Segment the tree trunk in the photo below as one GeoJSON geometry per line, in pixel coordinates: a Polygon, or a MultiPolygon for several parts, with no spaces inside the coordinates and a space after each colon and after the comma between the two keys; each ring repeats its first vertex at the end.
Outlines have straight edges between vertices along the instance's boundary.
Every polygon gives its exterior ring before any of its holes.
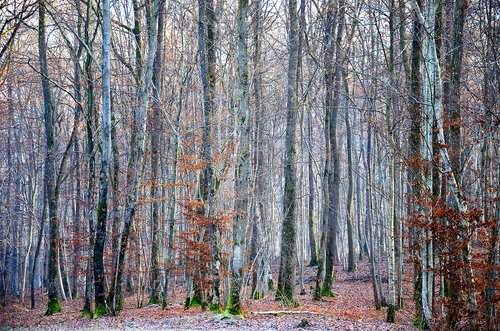
{"type": "Polygon", "coordinates": [[[314,189],[315,183],[314,179],[312,151],[312,128],[311,111],[307,111],[307,125],[308,147],[308,184],[309,188],[308,205],[308,230],[309,240],[310,258],[309,267],[313,267],[318,265],[318,254],[316,237],[315,233],[314,210],[314,198],[315,194],[314,189]]]}
{"type": "Polygon", "coordinates": [[[297,230],[296,219],[297,215],[296,172],[296,145],[295,141],[297,104],[297,65],[298,53],[299,31],[297,9],[297,0],[288,0],[289,24],[289,33],[288,46],[289,52],[287,98],[287,112],[285,146],[284,175],[285,179],[283,211],[284,215],[282,228],[281,249],[281,257],[278,281],[278,287],[276,293],[276,300],[281,300],[284,305],[291,306],[299,305],[295,296],[296,270],[296,244],[297,230]]]}
{"type": "Polygon", "coordinates": [[[160,253],[161,227],[159,219],[159,213],[160,203],[158,179],[160,162],[159,151],[161,129],[160,123],[162,80],[161,78],[163,62],[162,57],[162,52],[164,33],[165,2],[162,2],[158,15],[158,23],[157,44],[154,62],[152,81],[153,79],[153,105],[150,119],[151,159],[151,189],[152,211],[151,217],[152,227],[151,263],[150,278],[150,295],[149,304],[157,304],[160,299],[160,277],[161,273],[160,264],[160,253]]]}
{"type": "MultiPolygon", "coordinates": [[[[408,179],[411,184],[412,194],[412,200],[410,200],[410,215],[416,219],[418,211],[416,207],[412,207],[419,201],[420,195],[419,184],[420,160],[420,151],[421,139],[420,135],[421,117],[421,88],[422,90],[420,59],[422,55],[423,24],[417,18],[413,18],[413,25],[412,49],[411,58],[409,110],[411,121],[411,125],[409,137],[410,161],[410,165],[408,169],[408,179]]],[[[411,243],[414,265],[414,301],[416,309],[415,316],[416,319],[422,320],[422,296],[421,287],[422,277],[420,263],[417,234],[417,229],[412,228],[410,245],[411,243]]],[[[419,7],[423,3],[418,0],[419,7]]]]}
{"type": "Polygon", "coordinates": [[[94,127],[97,123],[95,108],[93,71],[92,70],[92,45],[90,37],[91,33],[89,28],[92,10],[92,1],[90,0],[87,3],[85,24],[84,31],[85,44],[88,45],[87,53],[85,61],[85,68],[87,91],[87,106],[86,125],[87,141],[86,152],[88,159],[88,182],[85,202],[88,207],[84,211],[84,215],[88,222],[88,234],[89,238],[88,249],[85,291],[85,301],[82,314],[83,317],[92,317],[92,299],[93,277],[93,258],[94,236],[95,235],[93,214],[91,210],[94,204],[95,170],[95,156],[94,135],[93,133],[94,127]]]}
{"type": "MultiPolygon", "coordinates": [[[[144,73],[140,70],[141,66],[140,54],[136,57],[137,65],[137,74],[140,80],[137,89],[137,97],[139,101],[139,105],[134,108],[134,128],[132,128],[131,142],[132,154],[129,163],[129,174],[127,180],[130,190],[127,202],[127,207],[125,212],[124,225],[121,238],[116,279],[116,289],[110,301],[115,305],[111,309],[112,313],[115,313],[123,308],[122,287],[122,281],[125,269],[125,256],[128,246],[128,242],[137,205],[138,195],[138,184],[144,144],[145,120],[147,110],[149,102],[149,93],[152,80],[153,70],[153,66],[157,44],[157,36],[158,16],[162,0],[154,0],[152,10],[152,14],[149,21],[148,36],[148,50],[146,68],[144,73]]],[[[138,22],[136,18],[135,37],[139,38],[138,22]]],[[[137,6],[133,6],[136,13],[139,10],[137,6]]],[[[140,44],[135,52],[140,53],[140,44]]]]}
{"type": "Polygon", "coordinates": [[[57,213],[57,204],[55,164],[56,151],[55,140],[55,120],[56,116],[51,94],[47,66],[45,18],[45,4],[44,0],[39,0],[39,27],[38,42],[40,69],[42,84],[44,104],[44,116],[46,145],[45,168],[45,174],[46,198],[48,202],[49,230],[49,242],[50,248],[49,253],[48,282],[48,294],[49,300],[46,315],[52,315],[62,311],[59,299],[59,290],[57,282],[58,276],[58,260],[59,231],[57,213]]]}
{"type": "Polygon", "coordinates": [[[103,0],[103,22],[102,27],[103,41],[102,54],[103,58],[102,75],[102,97],[103,101],[102,114],[102,152],[99,185],[99,195],[97,211],[97,218],[94,248],[93,266],[94,272],[95,306],[93,317],[97,318],[105,314],[107,310],[104,267],[104,249],[106,234],[108,183],[109,162],[111,147],[111,97],[110,56],[111,32],[110,4],[109,0],[103,0]]]}
{"type": "Polygon", "coordinates": [[[233,229],[233,258],[231,272],[231,280],[230,291],[227,305],[226,312],[232,315],[242,315],[242,306],[240,296],[240,292],[242,287],[244,260],[245,260],[244,247],[245,245],[244,240],[246,224],[248,217],[249,175],[250,177],[250,145],[249,140],[250,130],[249,119],[250,117],[248,99],[248,62],[247,57],[248,39],[247,34],[248,0],[239,0],[238,11],[238,72],[239,84],[238,89],[240,100],[240,112],[234,117],[238,118],[240,140],[236,173],[235,193],[236,203],[236,218],[233,229]]]}
{"type": "Polygon", "coordinates": [[[212,259],[211,266],[212,278],[211,309],[219,310],[221,306],[220,299],[220,283],[219,268],[220,266],[217,239],[217,229],[214,218],[215,210],[214,196],[215,192],[213,180],[212,155],[212,145],[211,141],[212,123],[212,115],[215,110],[215,99],[216,77],[215,69],[216,61],[215,53],[216,43],[215,31],[216,27],[216,17],[214,9],[213,0],[198,0],[199,6],[198,39],[198,44],[200,59],[200,67],[203,89],[203,100],[204,122],[202,158],[205,163],[201,183],[201,198],[208,203],[207,209],[202,211],[210,221],[209,233],[211,254],[212,259]]]}

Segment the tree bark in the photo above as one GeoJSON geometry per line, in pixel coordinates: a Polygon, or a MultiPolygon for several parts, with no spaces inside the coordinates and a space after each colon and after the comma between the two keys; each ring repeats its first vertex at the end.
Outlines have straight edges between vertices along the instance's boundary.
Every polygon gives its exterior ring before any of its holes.
{"type": "Polygon", "coordinates": [[[110,58],[111,30],[111,25],[110,0],[103,0],[103,20],[102,29],[103,41],[102,54],[103,58],[102,73],[102,100],[103,104],[102,111],[102,151],[99,184],[99,194],[97,210],[97,218],[94,248],[93,264],[94,276],[95,300],[95,308],[93,317],[97,318],[105,314],[107,310],[104,265],[104,248],[106,236],[107,208],[109,161],[111,149],[111,87],[110,58]]]}
{"type": "Polygon", "coordinates": [[[287,80],[287,112],[286,127],[285,146],[284,175],[285,179],[283,213],[284,215],[282,228],[281,249],[281,257],[277,291],[276,292],[276,300],[281,300],[284,305],[289,306],[297,306],[298,302],[295,296],[296,270],[296,249],[297,230],[296,219],[297,215],[296,172],[296,140],[295,136],[296,130],[297,96],[297,68],[299,33],[297,9],[297,0],[288,0],[289,25],[288,29],[289,35],[288,44],[289,54],[289,58],[287,80]]]}
{"type": "Polygon", "coordinates": [[[48,292],[49,301],[46,315],[52,315],[62,311],[59,299],[59,290],[57,282],[58,278],[58,259],[59,231],[57,213],[57,205],[55,158],[57,153],[55,143],[55,111],[51,93],[47,67],[46,42],[45,4],[44,0],[39,0],[39,23],[38,44],[40,68],[44,103],[44,115],[46,144],[45,171],[44,175],[48,205],[49,227],[49,243],[48,292]]]}
{"type": "Polygon", "coordinates": [[[248,217],[248,206],[250,166],[250,145],[249,141],[250,137],[248,91],[248,62],[247,58],[248,38],[247,26],[248,8],[248,0],[239,0],[238,7],[238,79],[239,79],[238,90],[240,101],[240,110],[236,117],[239,126],[237,129],[240,136],[236,174],[235,194],[236,202],[236,219],[233,228],[233,258],[231,272],[231,280],[230,291],[227,305],[226,312],[232,315],[242,315],[242,305],[240,296],[240,292],[242,287],[244,262],[245,258],[244,249],[245,245],[244,240],[246,224],[248,217]]]}
{"type": "Polygon", "coordinates": [[[151,143],[151,189],[152,211],[151,217],[152,227],[151,264],[150,277],[150,293],[149,304],[157,304],[160,299],[160,282],[161,270],[159,265],[160,261],[160,251],[161,229],[159,218],[160,201],[158,180],[160,161],[159,150],[161,129],[160,124],[162,81],[161,76],[163,63],[162,56],[162,52],[164,33],[165,2],[162,2],[158,15],[158,23],[157,44],[154,62],[152,79],[153,81],[153,105],[150,119],[151,143]]]}
{"type": "MultiPolygon", "coordinates": [[[[156,54],[157,40],[158,14],[163,0],[154,0],[153,4],[151,17],[148,21],[149,25],[148,32],[148,50],[146,68],[144,74],[140,68],[140,56],[136,57],[138,71],[137,75],[140,81],[137,87],[137,97],[139,101],[139,105],[134,108],[134,126],[131,141],[132,154],[129,163],[129,174],[127,179],[130,190],[127,202],[127,207],[125,212],[124,225],[121,237],[118,265],[116,280],[116,289],[111,300],[114,305],[110,310],[114,314],[123,308],[122,287],[122,281],[125,268],[125,255],[127,251],[128,245],[133,219],[136,211],[138,196],[138,184],[143,153],[145,125],[145,119],[149,101],[149,93],[152,81],[154,59],[156,54]]],[[[136,39],[138,35],[136,25],[136,39]]],[[[140,48],[137,48],[136,52],[140,52],[140,48]]]]}
{"type": "Polygon", "coordinates": [[[199,8],[198,37],[198,44],[200,60],[200,67],[203,89],[203,99],[204,121],[202,157],[205,164],[200,185],[201,189],[201,197],[203,201],[207,201],[208,208],[201,211],[210,221],[209,233],[211,254],[212,260],[211,265],[212,281],[211,308],[217,310],[221,307],[220,298],[220,280],[219,271],[220,265],[217,238],[217,227],[214,220],[215,208],[215,203],[214,199],[215,192],[213,180],[212,155],[212,145],[211,141],[212,123],[212,115],[215,110],[215,99],[216,77],[215,71],[216,59],[215,55],[216,41],[215,33],[216,25],[216,17],[214,9],[213,0],[198,0],[199,8]]]}

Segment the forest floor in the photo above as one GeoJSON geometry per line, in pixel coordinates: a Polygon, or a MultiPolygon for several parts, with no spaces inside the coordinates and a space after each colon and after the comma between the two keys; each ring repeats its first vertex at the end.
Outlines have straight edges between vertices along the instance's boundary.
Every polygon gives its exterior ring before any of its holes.
{"type": "Polygon", "coordinates": [[[411,275],[405,274],[403,291],[406,308],[397,311],[397,321],[394,325],[385,322],[387,308],[378,311],[374,309],[372,287],[367,263],[361,261],[356,272],[350,273],[341,270],[340,266],[335,267],[337,280],[333,287],[337,298],[327,298],[322,302],[312,301],[312,294],[315,281],[316,268],[305,268],[304,281],[307,294],[299,296],[300,307],[291,309],[282,307],[278,302],[274,301],[274,293],[270,292],[266,299],[245,301],[245,318],[226,318],[222,315],[212,314],[195,307],[185,311],[183,307],[184,293],[178,289],[175,301],[166,311],[157,305],[148,305],[143,308],[135,308],[135,296],[127,297],[125,309],[117,316],[100,318],[95,320],[81,318],[82,299],[63,301],[63,312],[49,317],[43,317],[46,303],[41,299],[36,310],[30,310],[27,304],[11,302],[6,308],[0,308],[0,330],[161,330],[417,330],[412,324],[413,311],[411,275]],[[285,310],[288,313],[271,313],[285,310]]]}

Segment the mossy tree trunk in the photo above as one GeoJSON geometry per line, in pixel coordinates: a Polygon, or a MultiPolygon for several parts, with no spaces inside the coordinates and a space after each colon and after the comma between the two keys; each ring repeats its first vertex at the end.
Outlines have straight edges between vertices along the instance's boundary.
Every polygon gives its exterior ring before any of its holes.
{"type": "Polygon", "coordinates": [[[253,215],[254,222],[252,226],[252,237],[250,259],[249,263],[252,267],[252,286],[251,295],[253,299],[258,299],[263,297],[266,291],[261,290],[267,288],[267,284],[259,287],[259,282],[263,280],[264,258],[258,254],[258,249],[262,242],[262,229],[267,216],[265,198],[266,187],[265,172],[265,161],[267,156],[265,152],[265,134],[266,128],[265,111],[261,101],[262,97],[261,51],[262,22],[261,21],[262,12],[261,5],[261,0],[256,0],[252,3],[254,7],[252,20],[253,24],[253,52],[252,56],[253,68],[253,111],[255,115],[255,130],[256,130],[254,142],[255,172],[255,215],[253,215]]]}
{"type": "Polygon", "coordinates": [[[239,78],[238,90],[240,101],[240,107],[239,112],[236,117],[240,139],[238,154],[238,160],[236,172],[235,199],[236,197],[236,219],[233,228],[233,257],[231,269],[231,278],[230,289],[226,312],[232,315],[242,315],[242,305],[240,295],[243,278],[243,270],[245,258],[244,250],[245,246],[244,238],[246,225],[248,217],[248,206],[250,166],[250,145],[249,140],[250,132],[249,117],[250,119],[248,96],[248,38],[248,25],[247,21],[248,17],[248,0],[239,0],[238,5],[238,80],[239,78]]]}
{"type": "Polygon", "coordinates": [[[165,3],[162,2],[158,15],[158,23],[157,44],[153,68],[153,105],[150,119],[151,167],[151,188],[152,210],[151,218],[152,226],[151,264],[150,277],[150,293],[149,304],[157,304],[160,300],[160,278],[161,274],[160,265],[160,260],[161,226],[159,218],[160,201],[159,200],[159,186],[158,179],[160,171],[160,160],[159,151],[161,130],[160,125],[161,102],[162,82],[161,76],[163,63],[162,58],[162,49],[164,34],[165,3]]]}
{"type": "Polygon", "coordinates": [[[243,278],[243,269],[245,258],[244,250],[245,246],[245,230],[248,217],[248,197],[249,193],[248,189],[250,176],[250,129],[249,120],[250,116],[248,102],[248,57],[247,53],[248,45],[248,0],[239,0],[238,5],[238,87],[240,102],[240,108],[236,118],[238,118],[237,125],[239,126],[237,129],[240,135],[240,143],[238,153],[238,162],[236,172],[236,184],[235,188],[236,200],[236,219],[233,228],[233,258],[231,270],[231,287],[229,293],[229,298],[227,303],[226,312],[232,315],[242,315],[242,307],[240,294],[243,278]]]}
{"type": "Polygon", "coordinates": [[[40,69],[44,104],[44,115],[46,147],[44,178],[46,198],[48,202],[49,230],[49,254],[48,277],[48,308],[45,315],[51,315],[62,311],[59,299],[58,274],[59,232],[57,213],[57,203],[55,159],[56,155],[55,136],[55,123],[56,115],[50,89],[50,85],[47,67],[46,42],[45,0],[39,0],[39,18],[38,45],[40,69]]]}
{"type": "Polygon", "coordinates": [[[296,251],[297,227],[296,222],[297,212],[296,173],[296,140],[295,136],[296,132],[297,112],[297,77],[299,30],[296,0],[288,0],[289,23],[288,30],[288,46],[289,52],[287,96],[287,109],[286,126],[285,147],[284,174],[285,179],[283,213],[283,219],[281,245],[281,257],[278,281],[278,286],[276,292],[276,300],[280,300],[284,305],[291,306],[297,306],[298,302],[295,295],[296,271],[297,258],[296,251]]]}
{"type": "MultiPolygon", "coordinates": [[[[413,162],[408,171],[408,179],[410,183],[412,194],[412,199],[417,202],[419,198],[419,180],[418,175],[419,169],[417,160],[421,157],[419,154],[421,142],[420,132],[421,114],[421,90],[422,86],[420,72],[421,68],[420,63],[420,58],[422,55],[422,47],[423,27],[421,22],[414,16],[413,23],[412,49],[411,53],[410,68],[409,78],[410,84],[409,111],[411,122],[409,137],[409,157],[413,162]]],[[[411,253],[414,261],[414,294],[413,299],[416,307],[415,318],[421,320],[422,311],[421,292],[421,281],[422,277],[418,255],[418,243],[416,229],[411,229],[411,245],[412,249],[411,253]]],[[[416,215],[417,211],[410,202],[410,215],[416,215]]],[[[422,0],[417,0],[418,7],[422,4],[422,0]]]]}
{"type": "Polygon", "coordinates": [[[86,151],[88,172],[87,191],[86,190],[85,204],[89,207],[84,209],[84,216],[87,220],[88,224],[88,236],[87,265],[85,281],[85,298],[82,317],[91,317],[92,309],[93,268],[93,260],[94,234],[95,236],[93,213],[90,209],[94,204],[95,174],[95,154],[94,131],[97,123],[95,107],[94,84],[92,61],[92,43],[93,39],[91,39],[92,31],[90,31],[90,23],[92,12],[92,1],[88,0],[86,8],[84,30],[84,40],[87,47],[87,52],[84,65],[86,84],[86,106],[87,110],[85,118],[86,122],[86,151]]]}
{"type": "Polygon", "coordinates": [[[93,266],[94,272],[95,304],[94,318],[99,317],[107,312],[104,261],[104,248],[106,236],[107,208],[109,161],[111,149],[111,86],[110,59],[111,37],[111,27],[110,0],[103,0],[103,18],[102,29],[103,41],[102,54],[103,58],[102,73],[102,100],[103,104],[102,109],[102,151],[99,184],[99,193],[97,211],[97,218],[94,248],[93,266]]]}
{"type": "MultiPolygon", "coordinates": [[[[139,103],[134,109],[134,126],[132,129],[131,140],[130,144],[132,151],[128,167],[127,183],[130,188],[127,200],[127,206],[125,211],[124,226],[121,236],[120,248],[118,262],[115,284],[116,288],[109,301],[113,303],[111,309],[113,314],[123,308],[122,287],[122,281],[125,269],[125,257],[128,247],[128,242],[137,205],[139,176],[143,153],[145,128],[145,118],[149,103],[149,94],[152,83],[153,67],[157,45],[157,32],[159,9],[164,0],[154,0],[152,4],[150,19],[148,21],[148,42],[146,70],[142,71],[141,48],[137,41],[136,54],[137,96],[139,103]]],[[[136,41],[140,40],[139,8],[138,3],[134,0],[134,10],[135,16],[134,25],[134,34],[136,41]]]]}
{"type": "Polygon", "coordinates": [[[341,95],[340,90],[342,78],[341,60],[342,56],[342,50],[341,46],[343,38],[345,23],[345,1],[341,0],[336,8],[332,0],[328,3],[329,8],[327,12],[327,28],[325,32],[328,36],[327,52],[330,57],[327,61],[329,69],[329,77],[325,81],[325,89],[331,91],[330,100],[327,99],[325,103],[326,110],[330,117],[329,126],[330,134],[329,134],[331,153],[331,169],[328,177],[330,192],[330,204],[328,226],[328,233],[325,266],[325,277],[323,282],[322,291],[323,295],[328,296],[334,296],[332,289],[334,277],[334,265],[339,262],[338,251],[337,235],[339,231],[340,195],[340,154],[339,143],[337,135],[338,115],[341,95]],[[332,63],[335,58],[335,65],[332,63]]]}
{"type": "Polygon", "coordinates": [[[216,71],[215,73],[216,58],[215,54],[216,48],[216,16],[214,8],[213,0],[198,0],[199,17],[198,26],[198,45],[200,60],[200,72],[202,80],[203,90],[203,102],[204,124],[203,137],[202,158],[205,164],[200,185],[201,197],[203,201],[207,201],[207,208],[202,211],[210,220],[209,232],[211,255],[212,259],[211,263],[212,281],[211,306],[212,311],[221,309],[220,298],[220,282],[219,269],[220,265],[217,238],[217,226],[214,221],[215,207],[215,192],[213,180],[212,155],[212,144],[211,140],[212,126],[212,117],[215,107],[216,71]]]}

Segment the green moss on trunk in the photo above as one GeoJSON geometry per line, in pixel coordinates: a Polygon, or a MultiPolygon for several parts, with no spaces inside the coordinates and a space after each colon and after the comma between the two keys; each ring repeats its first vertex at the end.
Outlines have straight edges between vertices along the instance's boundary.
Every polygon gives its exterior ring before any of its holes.
{"type": "Polygon", "coordinates": [[[188,304],[187,299],[186,300],[187,307],[202,307],[202,308],[207,305],[202,301],[201,297],[197,296],[194,296],[190,301],[188,304]]]}
{"type": "Polygon", "coordinates": [[[285,293],[284,292],[277,289],[276,294],[276,301],[281,301],[281,302],[283,306],[295,308],[300,306],[300,302],[292,296],[285,293]]]}
{"type": "Polygon", "coordinates": [[[226,315],[240,316],[243,317],[240,304],[235,306],[233,303],[234,298],[232,293],[230,293],[228,301],[225,312],[226,315]]]}
{"type": "Polygon", "coordinates": [[[120,311],[124,309],[124,297],[120,295],[119,300],[119,302],[117,310],[120,311]]]}
{"type": "Polygon", "coordinates": [[[425,325],[423,320],[421,316],[419,315],[415,317],[414,317],[413,321],[413,325],[417,327],[420,330],[424,330],[425,325]]]}
{"type": "Polygon", "coordinates": [[[57,313],[62,312],[62,308],[58,299],[52,299],[54,300],[49,300],[48,304],[48,308],[45,314],[47,316],[53,315],[57,313]]]}
{"type": "Polygon", "coordinates": [[[336,294],[331,291],[331,290],[327,288],[323,288],[321,292],[321,295],[325,297],[329,297],[334,298],[336,297],[336,294]]]}
{"type": "Polygon", "coordinates": [[[105,315],[106,315],[107,311],[106,305],[104,304],[100,304],[96,306],[93,314],[93,318],[96,319],[101,317],[105,315]]]}
{"type": "Polygon", "coordinates": [[[269,291],[273,291],[274,289],[274,283],[272,278],[271,276],[268,280],[268,289],[269,291]]]}
{"type": "Polygon", "coordinates": [[[394,305],[389,305],[388,308],[387,318],[387,322],[391,323],[395,323],[396,318],[396,314],[395,307],[394,305]]]}
{"type": "MultiPolygon", "coordinates": [[[[321,293],[322,296],[335,298],[337,296],[333,292],[331,288],[329,283],[325,281],[322,288],[321,293]]],[[[332,276],[332,282],[336,280],[335,278],[334,280],[332,276]]]]}
{"type": "Polygon", "coordinates": [[[184,307],[185,310],[189,309],[190,305],[191,299],[190,297],[186,297],[184,307]]]}
{"type": "Polygon", "coordinates": [[[220,304],[212,304],[209,306],[209,310],[210,312],[219,314],[223,312],[223,310],[220,304]]]}
{"type": "Polygon", "coordinates": [[[85,306],[82,311],[82,317],[85,318],[89,318],[89,320],[92,316],[92,313],[89,307],[85,306]]]}
{"type": "Polygon", "coordinates": [[[160,302],[159,297],[156,292],[153,294],[152,294],[149,300],[149,304],[158,304],[160,302]]]}

